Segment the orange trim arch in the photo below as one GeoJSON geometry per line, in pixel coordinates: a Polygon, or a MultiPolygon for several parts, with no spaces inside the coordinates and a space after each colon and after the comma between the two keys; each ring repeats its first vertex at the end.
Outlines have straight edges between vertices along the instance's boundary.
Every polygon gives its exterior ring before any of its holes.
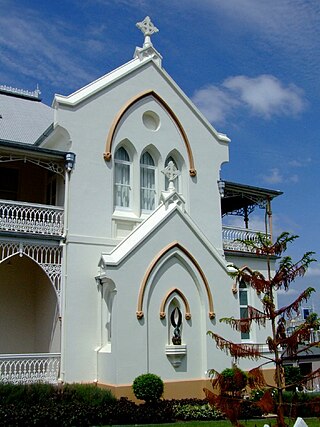
{"type": "Polygon", "coordinates": [[[167,302],[171,295],[175,293],[179,295],[183,302],[185,307],[185,319],[190,321],[191,317],[190,307],[186,297],[185,296],[178,288],[173,288],[167,293],[162,301],[160,308],[160,319],[164,319],[166,317],[165,308],[167,302]]]}
{"type": "Polygon", "coordinates": [[[198,262],[196,260],[178,241],[174,241],[162,249],[152,261],[147,269],[140,286],[138,298],[138,302],[136,314],[138,319],[142,319],[144,317],[143,306],[143,302],[146,288],[147,284],[152,272],[157,264],[164,255],[168,253],[171,249],[176,248],[180,250],[189,258],[192,263],[196,268],[202,279],[205,286],[208,301],[209,311],[209,318],[214,320],[215,316],[213,305],[213,301],[212,296],[208,282],[206,277],[198,262]]]}
{"type": "Polygon", "coordinates": [[[187,152],[189,160],[189,172],[190,176],[196,176],[196,171],[192,152],[190,144],[188,138],[184,129],[181,123],[178,118],[174,112],[170,107],[155,91],[151,90],[147,90],[135,96],[128,101],[121,109],[117,114],[114,119],[111,125],[107,138],[106,143],[106,147],[105,151],[103,155],[105,161],[111,161],[111,156],[112,146],[115,134],[116,131],[121,119],[124,115],[134,104],[147,97],[150,96],[154,97],[164,108],[169,114],[177,126],[180,132],[186,147],[187,152]]]}

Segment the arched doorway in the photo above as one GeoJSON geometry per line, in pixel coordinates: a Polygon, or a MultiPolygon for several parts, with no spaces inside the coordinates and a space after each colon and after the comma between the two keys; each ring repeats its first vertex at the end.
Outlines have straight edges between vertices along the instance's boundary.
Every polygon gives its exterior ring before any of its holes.
{"type": "Polygon", "coordinates": [[[48,276],[38,264],[26,255],[21,256],[17,254],[6,259],[0,263],[0,299],[1,303],[0,318],[0,354],[52,353],[60,351],[60,328],[58,312],[58,302],[55,290],[48,276]]]}

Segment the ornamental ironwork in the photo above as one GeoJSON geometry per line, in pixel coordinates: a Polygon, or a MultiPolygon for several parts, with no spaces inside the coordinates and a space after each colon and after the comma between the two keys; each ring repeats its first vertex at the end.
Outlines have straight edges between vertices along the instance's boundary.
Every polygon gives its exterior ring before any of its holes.
{"type": "Polygon", "coordinates": [[[62,236],[63,232],[64,212],[64,208],[54,207],[43,205],[31,204],[22,202],[0,201],[0,230],[4,231],[23,232],[37,234],[56,236],[62,236]]]}
{"type": "Polygon", "coordinates": [[[4,154],[0,155],[0,163],[5,162],[13,162],[18,161],[29,162],[43,168],[48,170],[61,176],[64,178],[65,177],[64,172],[64,166],[58,163],[53,161],[40,159],[25,155],[23,156],[8,154],[4,154]]]}
{"type": "Polygon", "coordinates": [[[21,257],[25,255],[29,257],[39,265],[48,276],[57,294],[60,303],[61,289],[61,275],[62,253],[62,248],[59,246],[52,246],[40,245],[26,244],[22,242],[0,242],[0,263],[9,258],[15,255],[19,255],[21,257]]]}
{"type": "Polygon", "coordinates": [[[60,361],[61,357],[60,353],[54,353],[50,354],[24,354],[20,355],[10,354],[0,355],[0,382],[4,384],[12,383],[13,384],[21,384],[44,383],[57,384],[60,372],[60,361]]]}
{"type": "MultiPolygon", "coordinates": [[[[224,250],[233,250],[243,252],[251,252],[251,250],[247,248],[247,246],[242,243],[241,240],[249,240],[257,242],[258,241],[257,237],[260,232],[246,229],[233,227],[223,226],[222,230],[222,234],[223,246],[224,250]]],[[[268,233],[268,237],[271,238],[271,237],[268,233]]]]}

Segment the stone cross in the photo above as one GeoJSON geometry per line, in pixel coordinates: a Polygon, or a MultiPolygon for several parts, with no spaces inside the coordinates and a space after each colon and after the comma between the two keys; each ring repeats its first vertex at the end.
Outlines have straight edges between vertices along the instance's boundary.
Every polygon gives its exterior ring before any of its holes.
{"type": "Polygon", "coordinates": [[[167,178],[169,182],[168,190],[171,191],[175,191],[175,188],[173,182],[180,174],[180,172],[175,165],[173,161],[170,161],[167,166],[162,172],[167,178]]]}
{"type": "Polygon", "coordinates": [[[151,20],[149,16],[148,16],[142,21],[137,23],[136,26],[141,30],[145,37],[143,47],[153,46],[151,41],[150,36],[159,31],[154,25],[151,21],[151,20]]]}

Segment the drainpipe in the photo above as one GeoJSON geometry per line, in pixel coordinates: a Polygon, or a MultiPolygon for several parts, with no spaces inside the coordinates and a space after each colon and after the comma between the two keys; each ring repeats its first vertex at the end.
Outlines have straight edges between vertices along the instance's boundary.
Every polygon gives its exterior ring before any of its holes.
{"type": "Polygon", "coordinates": [[[67,266],[67,248],[68,226],[69,204],[69,188],[71,171],[73,170],[75,162],[76,155],[71,152],[67,152],[65,158],[65,183],[64,206],[64,219],[63,236],[63,240],[61,244],[62,248],[62,275],[60,309],[60,342],[61,348],[60,371],[60,376],[58,380],[59,383],[64,383],[65,379],[65,323],[66,301],[67,266]]]}

